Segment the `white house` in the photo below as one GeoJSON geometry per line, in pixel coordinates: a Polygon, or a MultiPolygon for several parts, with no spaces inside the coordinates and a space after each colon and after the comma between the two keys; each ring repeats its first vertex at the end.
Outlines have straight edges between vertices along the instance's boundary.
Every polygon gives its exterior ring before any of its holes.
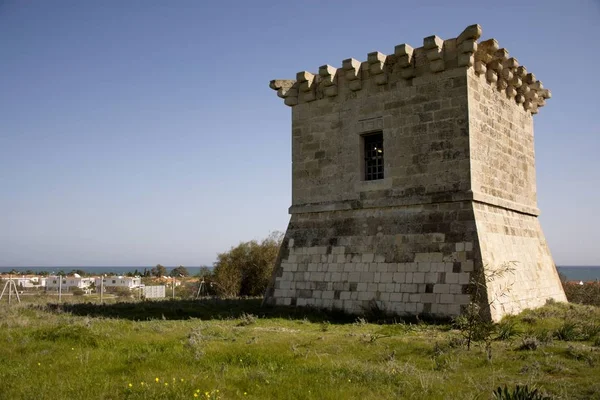
{"type": "Polygon", "coordinates": [[[12,276],[2,275],[0,278],[6,281],[11,280],[15,283],[18,288],[37,288],[45,286],[46,282],[46,278],[37,276],[25,275],[20,276],[16,275],[12,276]]]}
{"type": "Polygon", "coordinates": [[[78,276],[48,276],[46,279],[46,286],[47,290],[59,290],[60,286],[62,291],[67,291],[74,288],[78,288],[84,290],[88,288],[94,282],[94,278],[86,278],[78,276]]]}
{"type": "Polygon", "coordinates": [[[141,286],[141,277],[114,276],[110,276],[108,277],[99,277],[95,278],[95,286],[98,291],[102,284],[106,288],[116,288],[118,287],[132,289],[141,286]]]}

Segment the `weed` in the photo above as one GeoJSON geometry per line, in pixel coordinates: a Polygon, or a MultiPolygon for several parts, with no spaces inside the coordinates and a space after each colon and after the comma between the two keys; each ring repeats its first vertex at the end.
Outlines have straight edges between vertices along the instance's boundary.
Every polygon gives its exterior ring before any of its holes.
{"type": "Polygon", "coordinates": [[[519,372],[522,374],[534,374],[539,372],[540,370],[540,363],[536,361],[532,362],[534,363],[524,365],[519,372]]]}
{"type": "Polygon", "coordinates": [[[600,335],[600,323],[596,323],[592,322],[590,323],[586,323],[581,326],[581,336],[582,340],[587,340],[585,341],[591,340],[600,335]]]}
{"type": "Polygon", "coordinates": [[[536,316],[532,315],[526,315],[521,317],[521,321],[528,324],[535,324],[538,320],[538,318],[536,316]]]}
{"type": "Polygon", "coordinates": [[[246,326],[254,324],[256,322],[257,318],[255,315],[243,312],[240,317],[240,322],[236,325],[239,326],[246,326]]]}
{"type": "Polygon", "coordinates": [[[578,348],[572,345],[567,346],[566,354],[567,356],[578,361],[586,361],[592,368],[597,360],[593,356],[591,352],[581,348],[578,348]]]}
{"type": "Polygon", "coordinates": [[[529,336],[522,338],[522,340],[520,346],[516,349],[521,350],[537,350],[539,346],[540,348],[540,343],[536,336],[529,336]]]}
{"type": "Polygon", "coordinates": [[[507,340],[511,339],[516,336],[519,336],[521,332],[518,327],[517,321],[510,319],[505,319],[499,323],[496,327],[497,334],[496,339],[499,340],[507,340]]]}
{"type": "Polygon", "coordinates": [[[546,396],[540,392],[537,388],[529,388],[527,385],[523,386],[517,385],[513,390],[509,390],[507,386],[502,387],[498,387],[493,393],[495,399],[498,400],[550,400],[550,397],[546,396]]]}
{"type": "Polygon", "coordinates": [[[62,325],[60,326],[55,326],[43,328],[38,330],[33,333],[33,338],[54,342],[58,341],[61,342],[66,342],[72,345],[93,346],[98,346],[98,338],[88,327],[77,325],[62,325]]]}
{"type": "Polygon", "coordinates": [[[461,347],[466,345],[466,339],[462,337],[453,336],[448,342],[448,346],[451,348],[454,348],[461,347]]]}
{"type": "Polygon", "coordinates": [[[579,336],[578,327],[574,322],[567,321],[562,324],[559,328],[554,331],[554,337],[559,340],[568,341],[576,340],[579,336]]]}
{"type": "Polygon", "coordinates": [[[540,330],[536,332],[533,334],[541,344],[547,345],[553,342],[553,337],[554,336],[552,331],[548,329],[540,329],[540,330]]]}
{"type": "Polygon", "coordinates": [[[498,269],[492,270],[485,267],[474,271],[471,275],[470,283],[471,291],[470,290],[471,299],[470,303],[465,307],[463,314],[454,320],[454,324],[461,332],[465,338],[467,349],[470,350],[472,342],[483,341],[486,343],[486,351],[489,361],[491,358],[491,345],[488,343],[492,340],[491,336],[494,330],[494,324],[490,322],[490,310],[500,298],[506,296],[510,291],[510,286],[501,287],[496,295],[490,299],[487,292],[487,285],[497,279],[502,278],[508,273],[514,272],[514,262],[509,262],[502,265],[498,269]]]}

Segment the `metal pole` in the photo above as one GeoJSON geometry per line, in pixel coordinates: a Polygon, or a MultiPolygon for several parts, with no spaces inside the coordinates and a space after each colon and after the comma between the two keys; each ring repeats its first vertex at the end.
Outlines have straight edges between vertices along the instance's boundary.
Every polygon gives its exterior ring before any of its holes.
{"type": "Polygon", "coordinates": [[[100,296],[101,304],[103,301],[103,294],[104,290],[103,289],[104,275],[101,276],[101,281],[100,296]]]}
{"type": "Polygon", "coordinates": [[[12,286],[12,276],[13,275],[9,274],[9,287],[8,304],[12,303],[11,302],[12,286]]]}
{"type": "Polygon", "coordinates": [[[172,298],[174,301],[175,297],[175,277],[173,277],[173,279],[172,286],[173,284],[172,291],[172,298]]]}
{"type": "Polygon", "coordinates": [[[60,277],[59,282],[59,302],[61,302],[62,296],[62,276],[58,276],[60,277]]]}

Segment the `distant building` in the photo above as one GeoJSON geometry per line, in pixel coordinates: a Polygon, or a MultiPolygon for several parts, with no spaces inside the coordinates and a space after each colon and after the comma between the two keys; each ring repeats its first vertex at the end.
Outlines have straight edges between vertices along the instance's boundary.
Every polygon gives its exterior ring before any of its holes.
{"type": "Polygon", "coordinates": [[[11,276],[10,278],[7,276],[0,277],[5,281],[10,280],[14,282],[18,288],[30,289],[44,287],[46,284],[46,278],[44,277],[29,275],[23,275],[19,276],[11,276]]]}
{"type": "Polygon", "coordinates": [[[55,291],[59,290],[59,288],[63,291],[67,291],[72,290],[76,288],[84,290],[88,289],[94,281],[94,278],[86,278],[78,276],[48,276],[46,279],[46,289],[50,291],[55,291]]]}
{"type": "Polygon", "coordinates": [[[96,288],[100,288],[103,285],[105,289],[118,288],[124,288],[133,289],[141,286],[141,277],[114,276],[110,276],[108,277],[99,277],[95,278],[95,284],[96,288]]]}

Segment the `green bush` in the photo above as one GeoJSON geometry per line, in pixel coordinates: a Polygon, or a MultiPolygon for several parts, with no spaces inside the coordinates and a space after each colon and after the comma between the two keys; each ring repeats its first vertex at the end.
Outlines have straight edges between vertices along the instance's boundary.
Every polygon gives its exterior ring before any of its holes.
{"type": "Polygon", "coordinates": [[[214,266],[214,277],[217,288],[222,295],[229,296],[259,296],[264,293],[270,280],[283,235],[276,232],[260,242],[254,241],[244,242],[226,252],[217,255],[217,261],[214,266]]]}

